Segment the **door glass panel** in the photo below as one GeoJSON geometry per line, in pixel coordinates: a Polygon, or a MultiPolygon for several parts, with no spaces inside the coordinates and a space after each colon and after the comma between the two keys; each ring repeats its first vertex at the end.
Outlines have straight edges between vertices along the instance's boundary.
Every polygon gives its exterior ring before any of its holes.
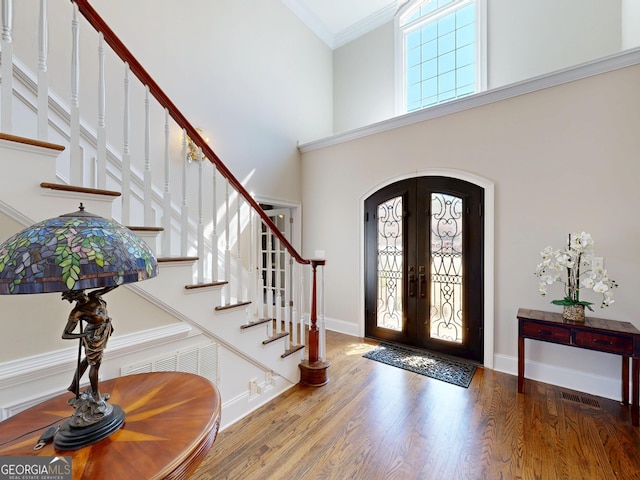
{"type": "MultiPolygon", "coordinates": [[[[284,306],[285,296],[286,262],[285,251],[275,235],[261,221],[261,262],[261,274],[263,286],[263,295],[265,304],[276,305],[276,301],[279,297],[281,305],[284,306]]],[[[280,232],[284,234],[287,239],[292,238],[286,228],[290,225],[290,215],[287,209],[266,209],[265,211],[280,232]]]]}
{"type": "Polygon", "coordinates": [[[403,244],[403,204],[402,197],[398,196],[378,205],[377,210],[377,256],[378,260],[377,271],[378,290],[377,295],[377,326],[398,331],[402,330],[403,307],[402,302],[403,244]]]}
{"type": "Polygon", "coordinates": [[[462,213],[463,203],[461,198],[441,193],[432,193],[431,198],[431,232],[430,247],[431,259],[430,263],[431,287],[430,322],[430,337],[436,339],[462,344],[463,338],[462,278],[463,237],[462,226],[462,213]]]}

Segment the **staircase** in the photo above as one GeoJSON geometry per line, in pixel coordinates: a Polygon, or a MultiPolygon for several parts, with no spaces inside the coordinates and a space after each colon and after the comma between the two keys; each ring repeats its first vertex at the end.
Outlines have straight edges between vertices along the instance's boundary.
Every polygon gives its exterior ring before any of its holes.
{"type": "MultiPolygon", "coordinates": [[[[223,399],[222,428],[300,381],[316,386],[326,382],[323,316],[317,271],[325,261],[304,259],[182,114],[93,9],[86,0],[74,2],[71,17],[71,98],[67,103],[49,89],[47,57],[47,1],[41,0],[39,14],[31,12],[39,39],[38,72],[34,73],[13,54],[13,1],[3,0],[3,23],[0,107],[0,165],[6,173],[0,180],[0,241],[34,222],[75,211],[81,201],[91,213],[120,221],[146,240],[158,258],[161,273],[153,279],[121,287],[107,297],[116,328],[100,373],[106,378],[132,373],[162,370],[189,371],[207,376],[218,386],[223,399]],[[122,146],[117,148],[109,141],[105,126],[105,86],[111,79],[104,75],[105,42],[123,63],[125,91],[122,146]],[[94,86],[99,112],[94,122],[79,115],[80,65],[78,53],[80,27],[99,36],[99,63],[98,84],[94,86]],[[130,84],[136,79],[144,91],[145,119],[137,124],[130,122],[130,84]],[[131,164],[131,143],[144,138],[145,171],[138,171],[131,164]],[[194,145],[199,157],[197,172],[187,170],[188,152],[194,145]],[[152,145],[151,125],[162,125],[163,146],[152,145]],[[195,209],[190,204],[186,184],[198,185],[195,209]],[[182,146],[177,152],[170,132],[181,132],[182,146]],[[119,301],[126,302],[126,311],[116,317],[112,312],[119,301]],[[181,182],[169,170],[181,163],[181,182]],[[310,311],[307,328],[303,311],[310,311]],[[155,153],[161,150],[160,163],[155,153]],[[309,296],[310,306],[302,301],[309,296]]],[[[5,418],[63,390],[74,370],[72,347],[46,347],[46,339],[59,338],[67,314],[54,321],[34,309],[34,302],[50,313],[51,295],[0,299],[5,305],[5,319],[16,315],[33,326],[39,340],[20,349],[14,346],[23,338],[12,330],[0,343],[0,351],[11,352],[0,358],[0,418],[5,418]]]]}

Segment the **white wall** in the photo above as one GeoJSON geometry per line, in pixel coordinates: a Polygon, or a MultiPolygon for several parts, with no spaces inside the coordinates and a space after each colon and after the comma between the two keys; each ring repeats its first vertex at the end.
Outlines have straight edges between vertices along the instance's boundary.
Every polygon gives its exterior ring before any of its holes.
{"type": "MultiPolygon", "coordinates": [[[[493,287],[495,306],[495,335],[496,367],[515,373],[517,346],[517,308],[526,307],[559,311],[548,302],[563,293],[552,290],[551,298],[542,298],[537,292],[537,279],[533,274],[541,249],[548,245],[562,246],[569,232],[585,230],[593,235],[597,254],[604,257],[613,278],[620,283],[614,306],[605,310],[597,309],[593,316],[631,321],[640,328],[635,301],[640,254],[636,244],[640,228],[634,214],[640,205],[640,193],[638,189],[640,138],[637,133],[640,122],[640,66],[634,66],[547,89],[322,148],[303,148],[304,251],[325,250],[327,260],[325,285],[326,317],[342,329],[363,332],[361,223],[360,208],[367,194],[401,176],[410,176],[427,169],[454,169],[482,177],[495,184],[495,282],[493,287]]],[[[581,374],[580,390],[616,396],[618,391],[619,358],[606,354],[598,354],[576,349],[572,351],[537,342],[528,346],[528,359],[581,374]],[[615,386],[604,393],[601,386],[609,380],[615,386]]]]}
{"type": "MultiPolygon", "coordinates": [[[[621,0],[603,2],[578,0],[522,2],[507,0],[487,0],[487,84],[489,89],[496,88],[618,52],[621,48],[621,0]]],[[[343,132],[394,116],[394,89],[392,85],[394,72],[394,36],[393,21],[386,25],[334,51],[334,133],[343,132]]],[[[637,23],[629,26],[629,30],[638,31],[637,23]]]]}
{"type": "Polygon", "coordinates": [[[566,1],[542,0],[534,2],[515,2],[508,0],[488,0],[488,88],[495,88],[619,52],[621,48],[621,9],[619,0],[605,2],[573,0],[566,1]]]}
{"type": "Polygon", "coordinates": [[[640,2],[633,0],[622,0],[622,48],[625,49],[634,48],[640,45],[640,2]]]}
{"type": "Polygon", "coordinates": [[[342,132],[354,127],[372,123],[392,117],[394,113],[394,43],[393,39],[394,31],[393,22],[388,23],[334,51],[333,55],[334,83],[334,132],[342,132]]]}

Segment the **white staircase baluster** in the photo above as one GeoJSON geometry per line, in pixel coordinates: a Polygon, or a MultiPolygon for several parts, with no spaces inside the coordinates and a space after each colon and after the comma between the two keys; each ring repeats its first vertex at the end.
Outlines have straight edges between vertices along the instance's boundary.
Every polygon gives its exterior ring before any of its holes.
{"type": "Polygon", "coordinates": [[[279,240],[276,240],[274,247],[274,281],[273,290],[274,294],[273,305],[273,309],[277,334],[283,333],[283,324],[282,295],[280,275],[281,270],[279,265],[280,259],[280,253],[279,240]]]}
{"type": "Polygon", "coordinates": [[[100,189],[106,189],[106,126],[105,122],[106,108],[106,96],[105,77],[104,62],[105,58],[104,41],[103,33],[99,33],[98,59],[99,61],[98,87],[98,116],[97,139],[97,181],[96,186],[100,189]]]}
{"type": "Polygon", "coordinates": [[[248,301],[252,301],[250,309],[252,318],[257,316],[257,307],[258,303],[256,297],[256,292],[257,278],[256,274],[257,268],[257,254],[258,244],[256,240],[255,227],[255,217],[253,209],[249,209],[249,271],[248,301]]]}
{"type": "Polygon", "coordinates": [[[272,232],[266,227],[265,232],[267,241],[266,248],[266,269],[265,273],[266,277],[266,285],[267,293],[266,297],[267,305],[267,312],[266,314],[268,318],[274,318],[273,303],[274,303],[273,280],[273,263],[274,259],[273,254],[272,232]]]}
{"type": "Polygon", "coordinates": [[[73,7],[72,30],[71,78],[71,114],[70,137],[70,180],[73,185],[79,186],[83,186],[83,161],[79,142],[80,138],[79,86],[80,79],[79,50],[79,32],[78,9],[74,2],[73,7]]]}
{"type": "Polygon", "coordinates": [[[202,150],[199,148],[198,159],[198,213],[197,236],[197,254],[198,258],[197,267],[197,279],[198,283],[204,283],[204,234],[203,211],[203,166],[204,162],[202,150]]]}
{"type": "Polygon", "coordinates": [[[297,291],[296,302],[298,311],[297,312],[297,318],[299,330],[300,334],[299,333],[300,344],[307,345],[306,336],[306,328],[304,316],[304,310],[302,302],[304,289],[304,279],[303,270],[301,266],[297,265],[298,276],[297,281],[297,291]]]}
{"type": "Polygon", "coordinates": [[[180,251],[181,256],[186,257],[188,252],[188,214],[187,191],[187,165],[188,161],[187,152],[187,136],[186,129],[183,129],[182,150],[182,194],[181,217],[181,234],[180,251]]]}
{"type": "Polygon", "coordinates": [[[266,278],[265,274],[266,264],[265,252],[263,252],[263,245],[266,245],[266,241],[263,236],[263,220],[258,216],[256,226],[256,237],[257,241],[256,250],[257,254],[256,267],[256,304],[259,305],[259,310],[257,314],[259,317],[263,317],[267,315],[266,306],[266,278]]]}
{"type": "Polygon", "coordinates": [[[229,203],[230,203],[229,180],[226,181],[225,208],[225,257],[224,259],[225,263],[224,270],[225,280],[227,283],[225,286],[225,304],[230,306],[230,296],[231,290],[229,284],[231,280],[230,269],[231,264],[230,241],[230,208],[229,203]]]}
{"type": "Polygon", "coordinates": [[[48,47],[48,17],[47,0],[40,0],[39,24],[38,43],[38,69],[37,102],[37,136],[39,140],[48,141],[48,78],[47,69],[48,47]]]}
{"type": "Polygon", "coordinates": [[[243,267],[241,251],[241,211],[242,199],[240,195],[237,195],[237,212],[236,216],[237,218],[236,225],[237,223],[236,246],[236,259],[237,293],[237,298],[238,302],[242,301],[244,297],[243,292],[243,267]]]}
{"type": "Polygon", "coordinates": [[[282,329],[282,311],[281,304],[282,300],[281,283],[281,249],[280,240],[274,236],[275,242],[273,255],[274,259],[274,273],[275,277],[274,294],[274,315],[276,319],[276,333],[281,333],[282,329]]]}
{"type": "Polygon", "coordinates": [[[290,292],[289,296],[290,300],[289,311],[290,311],[291,339],[292,346],[301,344],[300,334],[298,324],[296,300],[297,283],[297,270],[298,264],[294,261],[292,256],[290,270],[291,274],[290,283],[290,292]]]}
{"type": "Polygon", "coordinates": [[[264,312],[264,295],[262,278],[262,271],[263,267],[262,258],[262,242],[261,229],[262,221],[258,214],[252,209],[254,220],[254,232],[253,237],[255,245],[253,251],[255,252],[253,281],[254,291],[253,302],[255,303],[254,310],[254,315],[258,318],[262,316],[264,312]]]}
{"type": "Polygon", "coordinates": [[[219,281],[218,264],[219,252],[217,227],[218,219],[217,190],[217,170],[215,164],[212,164],[213,168],[212,175],[212,224],[211,245],[212,249],[211,268],[211,277],[213,283],[219,281]]]}
{"type": "Polygon", "coordinates": [[[171,250],[171,205],[170,182],[170,164],[169,141],[169,116],[168,109],[165,108],[165,134],[164,157],[164,194],[163,198],[164,202],[163,207],[163,229],[162,254],[166,257],[170,256],[171,250]]]}
{"type": "Polygon", "coordinates": [[[122,167],[121,178],[121,194],[122,206],[121,223],[126,226],[130,224],[130,211],[131,193],[130,195],[131,159],[129,141],[131,132],[130,121],[130,98],[129,94],[130,80],[129,75],[130,71],[129,64],[125,62],[124,93],[124,98],[123,141],[122,167]]]}
{"type": "Polygon", "coordinates": [[[12,114],[13,92],[13,46],[12,39],[13,17],[13,0],[2,0],[2,20],[3,24],[1,44],[2,60],[1,68],[0,72],[2,79],[0,98],[0,128],[3,132],[12,133],[12,114]]]}
{"type": "Polygon", "coordinates": [[[145,159],[144,172],[144,197],[143,201],[144,207],[144,226],[155,226],[155,220],[153,212],[153,200],[152,177],[150,155],[151,118],[150,115],[150,94],[149,87],[145,85],[145,124],[144,129],[145,133],[144,154],[145,159]]]}
{"type": "Polygon", "coordinates": [[[293,338],[295,330],[292,326],[291,305],[292,305],[291,296],[291,275],[293,262],[288,252],[283,248],[284,266],[284,283],[285,281],[284,290],[284,316],[285,331],[290,333],[286,343],[288,348],[289,348],[294,339],[293,338]]]}

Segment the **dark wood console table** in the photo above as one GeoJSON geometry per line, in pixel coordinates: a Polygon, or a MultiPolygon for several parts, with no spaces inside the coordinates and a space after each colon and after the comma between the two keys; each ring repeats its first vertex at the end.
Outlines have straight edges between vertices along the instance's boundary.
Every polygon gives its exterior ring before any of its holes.
{"type": "Polygon", "coordinates": [[[0,456],[72,456],[72,476],[74,480],[107,479],[184,479],[191,475],[207,454],[215,440],[220,422],[221,400],[217,388],[205,378],[192,374],[172,372],[159,372],[125,376],[100,383],[100,391],[112,394],[109,403],[120,406],[126,413],[125,424],[109,437],[95,444],[72,451],[57,451],[51,443],[36,452],[32,449],[48,425],[60,423],[70,416],[74,409],[66,404],[70,393],[58,396],[17,414],[0,423],[0,456]]]}
{"type": "Polygon", "coordinates": [[[640,331],[632,323],[587,317],[584,323],[572,322],[563,319],[561,314],[520,308],[516,314],[519,322],[518,335],[518,393],[524,393],[525,339],[530,339],[621,355],[622,357],[622,401],[624,405],[629,405],[629,359],[632,359],[632,395],[631,410],[632,424],[638,427],[640,414],[639,402],[640,398],[639,382],[640,372],[640,331]]]}

